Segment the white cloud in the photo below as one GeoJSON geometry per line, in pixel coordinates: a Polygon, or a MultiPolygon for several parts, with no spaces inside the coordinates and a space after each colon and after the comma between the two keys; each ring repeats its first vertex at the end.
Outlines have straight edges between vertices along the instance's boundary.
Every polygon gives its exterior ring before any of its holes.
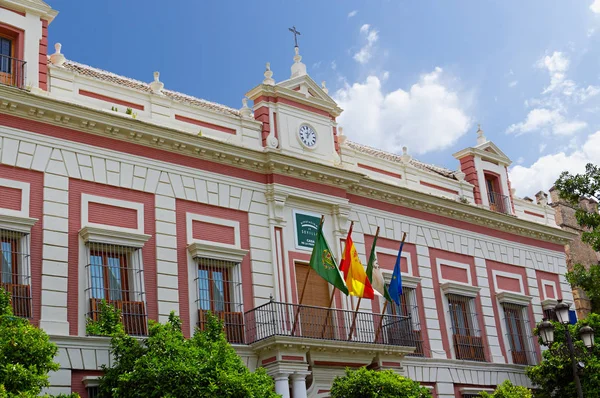
{"type": "Polygon", "coordinates": [[[511,168],[510,172],[511,186],[515,188],[519,196],[532,195],[541,190],[548,190],[554,183],[562,171],[568,171],[572,173],[581,173],[585,171],[585,165],[590,162],[596,164],[600,163],[600,131],[589,136],[584,144],[578,149],[574,150],[568,154],[563,151],[553,154],[546,155],[541,157],[529,167],[518,165],[511,168]]]}
{"type": "Polygon", "coordinates": [[[356,10],[354,10],[348,13],[348,18],[351,18],[357,15],[358,11],[356,10]]]}
{"type": "Polygon", "coordinates": [[[322,63],[323,62],[319,61],[314,63],[313,63],[312,67],[313,69],[317,69],[320,68],[320,67],[322,63]]]}
{"type": "Polygon", "coordinates": [[[525,121],[509,126],[506,133],[515,133],[519,135],[526,133],[538,131],[549,131],[556,135],[571,135],[584,128],[587,127],[587,123],[580,121],[567,121],[565,117],[559,109],[535,108],[528,113],[525,121]]]}
{"type": "Polygon", "coordinates": [[[542,142],[539,146],[539,153],[545,152],[544,151],[547,146],[547,144],[543,143],[542,142]]]}
{"type": "Polygon", "coordinates": [[[365,37],[366,43],[358,52],[354,54],[353,58],[358,62],[362,64],[366,64],[372,57],[372,53],[374,45],[378,40],[378,31],[371,28],[370,24],[365,24],[361,26],[360,31],[361,35],[365,37]]]}
{"type": "Polygon", "coordinates": [[[382,74],[382,78],[381,76],[382,81],[386,81],[389,77],[390,74],[389,71],[384,71],[382,74]]]}
{"type": "Polygon", "coordinates": [[[334,98],[344,111],[338,120],[344,128],[345,134],[352,140],[389,151],[399,153],[403,145],[408,147],[410,152],[416,154],[439,150],[449,147],[468,131],[471,123],[457,92],[450,89],[442,82],[443,72],[440,67],[430,73],[422,75],[417,83],[413,84],[408,91],[401,89],[386,93],[382,91],[380,78],[371,75],[364,82],[346,86],[335,93],[334,98]]]}
{"type": "Polygon", "coordinates": [[[515,87],[518,83],[518,81],[514,80],[516,81],[512,81],[507,85],[511,88],[515,87]]]}
{"type": "Polygon", "coordinates": [[[336,61],[332,61],[331,64],[331,68],[332,70],[336,70],[337,68],[337,66],[336,61]]]}
{"type": "Polygon", "coordinates": [[[543,93],[548,93],[557,90],[566,84],[567,88],[572,86],[573,82],[571,81],[565,81],[565,74],[569,67],[570,63],[568,56],[561,52],[556,51],[550,56],[547,55],[539,60],[538,60],[536,64],[538,68],[546,69],[551,77],[550,85],[544,89],[543,93]]]}
{"type": "Polygon", "coordinates": [[[591,11],[597,14],[600,13],[600,0],[594,0],[590,7],[589,7],[591,11]]]}

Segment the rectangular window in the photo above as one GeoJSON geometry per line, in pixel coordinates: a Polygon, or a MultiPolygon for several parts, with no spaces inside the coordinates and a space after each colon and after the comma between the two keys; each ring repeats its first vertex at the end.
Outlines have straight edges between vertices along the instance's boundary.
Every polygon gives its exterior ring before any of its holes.
{"type": "Polygon", "coordinates": [[[456,359],[480,361],[485,361],[483,342],[477,319],[477,314],[475,310],[475,302],[473,298],[466,297],[454,294],[448,294],[447,297],[449,308],[448,314],[450,319],[453,337],[453,343],[456,359]]]}
{"type": "Polygon", "coordinates": [[[400,306],[393,303],[388,304],[387,311],[388,315],[397,315],[409,317],[409,321],[406,325],[401,327],[405,330],[396,330],[399,328],[388,328],[388,339],[390,344],[399,345],[407,344],[416,346],[414,353],[408,355],[413,356],[423,356],[424,354],[418,310],[416,292],[415,288],[404,288],[400,299],[400,306]]]}
{"type": "Polygon", "coordinates": [[[199,329],[203,330],[206,325],[206,315],[209,311],[223,321],[226,335],[229,342],[241,344],[245,343],[244,334],[244,327],[241,292],[241,281],[238,274],[238,264],[233,262],[206,258],[196,258],[198,274],[196,280],[197,292],[198,324],[199,329]]]}
{"type": "Polygon", "coordinates": [[[30,264],[30,256],[29,252],[30,242],[30,235],[20,232],[0,229],[0,286],[11,294],[11,302],[13,309],[14,315],[26,318],[32,318],[32,314],[30,264]]]}
{"type": "Polygon", "coordinates": [[[11,39],[4,37],[0,37],[0,73],[10,74],[12,70],[13,45],[13,41],[11,39]]]}
{"type": "Polygon", "coordinates": [[[528,308],[517,304],[503,303],[506,328],[513,364],[532,365],[535,357],[535,353],[532,349],[533,346],[528,331],[530,327],[526,312],[528,308]]]}
{"type": "Polygon", "coordinates": [[[147,317],[145,309],[145,303],[143,283],[143,273],[141,265],[141,249],[113,245],[88,243],[88,261],[86,266],[88,279],[86,294],[90,303],[90,311],[88,315],[91,319],[98,320],[99,303],[104,300],[121,311],[123,324],[127,333],[133,335],[147,335],[147,317]]]}

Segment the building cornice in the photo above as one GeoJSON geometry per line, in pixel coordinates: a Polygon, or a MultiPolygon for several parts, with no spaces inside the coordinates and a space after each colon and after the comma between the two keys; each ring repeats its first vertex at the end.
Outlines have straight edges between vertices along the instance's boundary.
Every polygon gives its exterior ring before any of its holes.
{"type": "Polygon", "coordinates": [[[269,175],[279,175],[339,188],[347,193],[390,204],[401,206],[522,236],[563,245],[574,239],[576,234],[471,205],[392,184],[374,180],[359,172],[328,164],[309,161],[272,150],[257,150],[214,138],[192,135],[186,132],[140,120],[125,118],[92,108],[55,99],[48,96],[32,94],[12,87],[0,86],[0,112],[31,120],[80,131],[86,133],[176,153],[265,175],[265,184],[269,175]]]}
{"type": "Polygon", "coordinates": [[[42,1],[24,0],[0,0],[0,6],[8,9],[13,10],[24,12],[28,12],[33,13],[39,15],[43,19],[47,20],[49,23],[58,15],[58,11],[54,10],[48,5],[42,1]]]}

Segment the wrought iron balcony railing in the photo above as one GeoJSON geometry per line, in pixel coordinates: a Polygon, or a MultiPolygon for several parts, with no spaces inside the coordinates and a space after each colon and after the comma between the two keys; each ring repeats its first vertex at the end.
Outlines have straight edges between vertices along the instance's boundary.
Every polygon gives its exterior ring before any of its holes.
{"type": "Polygon", "coordinates": [[[245,313],[246,333],[246,343],[250,344],[274,336],[290,336],[338,341],[350,341],[364,343],[413,347],[420,347],[420,333],[414,330],[410,318],[406,316],[374,314],[367,312],[360,312],[356,313],[352,311],[283,303],[271,301],[245,313]]]}
{"type": "Polygon", "coordinates": [[[510,199],[508,196],[504,195],[494,192],[488,192],[488,197],[489,205],[489,209],[500,213],[508,214],[512,214],[511,207],[510,199]]]}
{"type": "Polygon", "coordinates": [[[4,55],[0,55],[0,84],[16,87],[21,89],[25,89],[25,69],[26,61],[21,60],[4,55]]]}

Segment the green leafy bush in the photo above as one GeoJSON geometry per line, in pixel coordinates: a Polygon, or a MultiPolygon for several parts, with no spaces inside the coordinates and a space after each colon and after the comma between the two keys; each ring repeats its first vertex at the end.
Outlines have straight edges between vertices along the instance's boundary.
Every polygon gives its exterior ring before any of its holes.
{"type": "Polygon", "coordinates": [[[490,394],[483,392],[479,394],[480,397],[487,398],[533,398],[532,391],[525,387],[521,386],[516,386],[512,384],[509,380],[505,380],[502,384],[498,386],[494,393],[490,394]]]}
{"type": "Polygon", "coordinates": [[[356,370],[347,369],[344,377],[335,377],[330,393],[332,398],[426,398],[431,397],[429,390],[410,379],[401,376],[390,370],[380,371],[368,370],[364,367],[356,370]]]}
{"type": "Polygon", "coordinates": [[[86,335],[107,336],[111,336],[125,331],[124,330],[121,320],[121,311],[115,307],[107,303],[106,300],[102,300],[99,304],[98,320],[92,320],[91,318],[87,318],[86,327],[86,335]]]}
{"type": "Polygon", "coordinates": [[[142,341],[127,335],[121,329],[112,335],[111,350],[115,360],[111,368],[104,367],[105,375],[100,378],[100,396],[125,398],[160,397],[176,398],[181,397],[213,397],[266,398],[279,397],[274,392],[273,379],[261,368],[254,372],[250,372],[225,338],[223,326],[215,316],[209,316],[205,330],[196,332],[190,340],[183,337],[180,319],[172,313],[166,325],[150,321],[148,337],[142,341]]]}
{"type": "MultiPolygon", "coordinates": [[[[30,324],[28,320],[14,316],[10,300],[10,294],[0,287],[0,398],[30,398],[37,397],[41,392],[43,388],[49,386],[48,372],[59,370],[59,365],[52,360],[59,349],[50,341],[48,335],[42,330],[30,324]]],[[[78,394],[73,394],[66,397],[76,398],[78,394]]]]}

